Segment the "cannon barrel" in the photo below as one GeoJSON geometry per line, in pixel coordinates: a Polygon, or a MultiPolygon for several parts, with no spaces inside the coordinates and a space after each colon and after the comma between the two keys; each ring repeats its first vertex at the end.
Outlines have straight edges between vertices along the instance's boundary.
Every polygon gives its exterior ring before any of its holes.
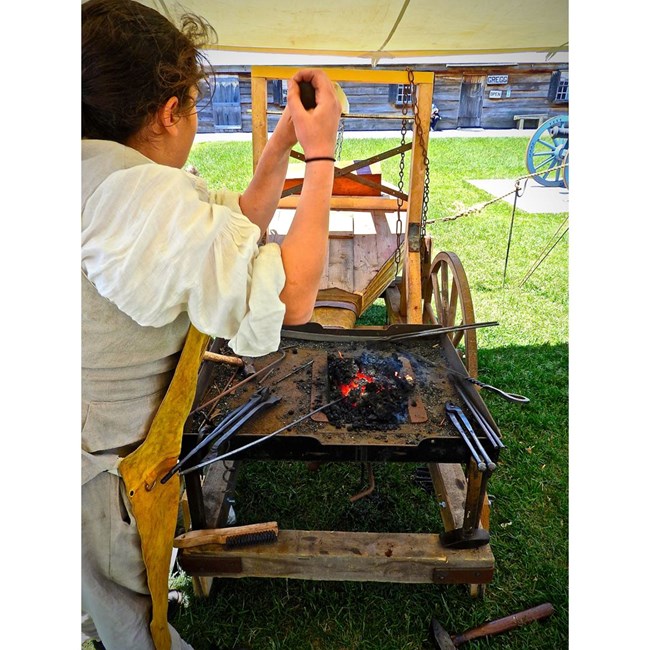
{"type": "Polygon", "coordinates": [[[567,127],[554,126],[548,131],[553,138],[560,137],[569,139],[569,128],[567,127]]]}

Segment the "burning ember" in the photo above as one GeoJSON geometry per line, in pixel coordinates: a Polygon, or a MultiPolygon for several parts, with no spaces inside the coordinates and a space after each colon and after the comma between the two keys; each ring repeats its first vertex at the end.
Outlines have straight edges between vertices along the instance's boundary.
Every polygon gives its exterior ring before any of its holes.
{"type": "Polygon", "coordinates": [[[328,355],[328,378],[330,400],[340,394],[347,399],[327,409],[329,421],[336,426],[346,425],[350,429],[392,429],[407,421],[409,400],[414,386],[413,378],[404,372],[402,363],[396,355],[386,358],[378,357],[364,351],[359,357],[343,357],[339,355],[328,355]]]}
{"type": "Polygon", "coordinates": [[[347,398],[352,391],[358,391],[360,397],[365,393],[367,384],[374,382],[374,377],[358,371],[351,381],[346,384],[340,386],[340,393],[347,398]]]}

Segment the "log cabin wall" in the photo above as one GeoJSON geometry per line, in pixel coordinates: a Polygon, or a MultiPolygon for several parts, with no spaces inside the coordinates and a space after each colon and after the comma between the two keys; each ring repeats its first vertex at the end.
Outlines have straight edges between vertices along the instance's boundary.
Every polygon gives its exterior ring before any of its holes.
{"type": "MultiPolygon", "coordinates": [[[[548,118],[568,112],[568,63],[551,64],[543,63],[491,66],[413,65],[414,71],[433,71],[435,75],[433,101],[440,111],[441,118],[435,130],[463,128],[508,129],[516,128],[515,115],[544,115],[548,118]]],[[[212,96],[204,101],[199,112],[199,133],[224,132],[251,132],[251,92],[250,67],[214,66],[210,75],[212,96]]],[[[355,114],[400,116],[402,111],[396,86],[349,83],[340,83],[350,103],[350,112],[355,114]]],[[[345,119],[344,130],[349,131],[395,131],[398,136],[402,120],[381,120],[369,118],[345,119]]],[[[283,107],[281,83],[268,81],[268,111],[281,111],[283,107]]],[[[270,131],[274,128],[279,116],[270,114],[268,118],[270,131]]],[[[374,69],[403,69],[405,66],[379,66],[374,69]]],[[[526,128],[536,127],[534,122],[526,122],[526,128]]]]}

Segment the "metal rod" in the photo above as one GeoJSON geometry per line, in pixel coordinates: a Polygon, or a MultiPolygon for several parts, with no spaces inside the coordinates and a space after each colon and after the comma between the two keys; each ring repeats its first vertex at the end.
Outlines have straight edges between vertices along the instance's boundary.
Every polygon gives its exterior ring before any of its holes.
{"type": "Polygon", "coordinates": [[[461,421],[465,426],[466,431],[470,434],[471,438],[486,462],[487,469],[492,471],[496,468],[496,464],[491,459],[482,445],[467,418],[460,408],[457,407],[457,413],[461,421]]]}
{"type": "MultiPolygon", "coordinates": [[[[356,119],[367,119],[390,120],[397,120],[401,121],[405,118],[401,114],[397,115],[389,114],[375,114],[353,113],[342,113],[340,118],[345,119],[349,118],[356,119]]],[[[274,110],[268,110],[266,115],[282,115],[282,111],[274,110]]],[[[405,117],[409,121],[413,121],[415,117],[405,117]]],[[[252,113],[251,108],[246,112],[252,113]]]]}
{"type": "Polygon", "coordinates": [[[296,373],[312,364],[313,364],[314,360],[312,359],[307,362],[296,368],[287,374],[271,383],[272,387],[296,373]]]}
{"type": "MultiPolygon", "coordinates": [[[[349,497],[350,502],[354,503],[358,500],[370,494],[374,491],[375,487],[375,483],[374,472],[371,463],[367,462],[366,461],[365,466],[367,468],[368,476],[368,486],[356,494],[349,497]]],[[[362,481],[364,472],[363,473],[364,464],[362,464],[362,481]]]]}
{"type": "Polygon", "coordinates": [[[434,335],[444,334],[478,328],[496,326],[500,324],[494,320],[490,322],[485,322],[446,327],[429,328],[421,330],[392,335],[382,335],[376,336],[345,334],[328,334],[325,330],[316,332],[303,331],[288,329],[282,329],[282,336],[304,340],[331,341],[360,341],[389,342],[434,335]]]}
{"type": "Polygon", "coordinates": [[[481,472],[486,470],[486,464],[476,450],[468,437],[457,416],[453,409],[458,408],[448,401],[445,407],[447,415],[464,441],[470,452],[477,464],[478,468],[481,472]]]}
{"type": "Polygon", "coordinates": [[[345,399],[341,397],[315,409],[287,425],[261,438],[255,440],[243,446],[221,455],[217,457],[181,471],[180,474],[183,475],[187,473],[203,467],[212,463],[222,460],[260,443],[265,441],[274,436],[292,427],[311,416],[345,399]]]}
{"type": "Polygon", "coordinates": [[[226,390],[210,400],[207,401],[192,410],[189,415],[191,415],[202,409],[215,403],[225,396],[233,392],[238,388],[252,380],[254,378],[258,376],[263,372],[269,370],[285,358],[286,354],[285,350],[281,350],[281,357],[270,363],[260,370],[250,375],[245,379],[226,390]]]}
{"type": "Polygon", "coordinates": [[[441,366],[437,367],[444,367],[449,372],[453,373],[469,382],[494,393],[502,397],[508,401],[521,404],[529,403],[530,399],[525,396],[508,392],[486,383],[468,375],[460,372],[449,367],[441,366]]]}
{"type": "Polygon", "coordinates": [[[435,334],[446,334],[455,332],[499,325],[499,323],[495,321],[489,321],[491,322],[473,323],[453,326],[427,329],[415,332],[411,332],[383,337],[379,337],[379,340],[393,341],[420,337],[435,334]]]}
{"type": "Polygon", "coordinates": [[[517,179],[515,183],[515,195],[513,201],[513,205],[510,223],[507,246],[503,274],[503,285],[505,288],[507,269],[512,238],[517,202],[517,198],[522,195],[526,188],[528,180],[527,178],[522,189],[520,186],[520,179],[517,179]]]}
{"type": "MultiPolygon", "coordinates": [[[[550,241],[546,244],[545,248],[538,259],[529,270],[521,281],[518,287],[522,287],[544,260],[552,251],[554,247],[558,244],[567,233],[569,228],[567,227],[555,240],[553,244],[546,250],[550,243],[550,241]]],[[[568,219],[568,216],[557,230],[553,237],[555,237],[559,231],[564,225],[568,219]]]]}

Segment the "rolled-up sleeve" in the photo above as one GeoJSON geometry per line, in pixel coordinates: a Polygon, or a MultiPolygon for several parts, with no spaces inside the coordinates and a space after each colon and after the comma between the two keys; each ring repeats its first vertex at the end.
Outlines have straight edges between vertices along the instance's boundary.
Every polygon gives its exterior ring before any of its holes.
{"type": "Polygon", "coordinates": [[[285,308],[279,297],[285,282],[280,249],[276,244],[259,245],[260,229],[239,211],[238,194],[226,191],[206,193],[202,181],[180,171],[155,165],[142,165],[113,173],[87,201],[82,220],[82,267],[101,295],[113,302],[140,325],[159,327],[171,322],[185,310],[197,329],[216,338],[225,338],[238,355],[261,356],[278,348],[285,308]]]}

